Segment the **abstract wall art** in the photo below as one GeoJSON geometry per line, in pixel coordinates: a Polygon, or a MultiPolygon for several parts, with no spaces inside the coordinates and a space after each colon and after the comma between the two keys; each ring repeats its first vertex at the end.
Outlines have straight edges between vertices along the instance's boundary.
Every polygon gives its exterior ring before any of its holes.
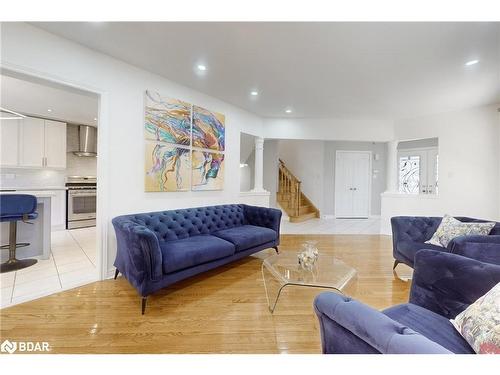
{"type": "Polygon", "coordinates": [[[209,190],[222,190],[224,185],[224,154],[197,150],[192,150],[192,159],[191,163],[192,167],[192,190],[196,191],[209,190]]]}
{"type": "Polygon", "coordinates": [[[191,131],[191,104],[176,99],[164,98],[159,93],[147,90],[145,97],[145,135],[146,139],[188,146],[190,145],[191,131]]]}
{"type": "Polygon", "coordinates": [[[213,112],[195,105],[193,106],[192,137],[193,147],[208,149],[219,151],[225,151],[225,116],[219,113],[213,112]]]}
{"type": "Polygon", "coordinates": [[[145,190],[148,192],[165,192],[188,191],[190,187],[190,149],[168,144],[163,144],[155,142],[146,142],[145,153],[145,190]]]}
{"type": "Polygon", "coordinates": [[[181,100],[170,98],[148,89],[145,93],[144,131],[145,143],[145,192],[170,192],[208,190],[222,190],[224,186],[225,128],[225,116],[181,100]]]}

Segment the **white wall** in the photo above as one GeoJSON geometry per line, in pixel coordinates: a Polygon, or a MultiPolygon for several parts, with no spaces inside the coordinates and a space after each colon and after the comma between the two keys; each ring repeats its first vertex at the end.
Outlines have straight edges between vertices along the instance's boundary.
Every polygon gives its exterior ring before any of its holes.
{"type": "Polygon", "coordinates": [[[116,249],[115,236],[109,219],[121,214],[235,202],[245,200],[240,195],[240,180],[231,176],[239,176],[239,148],[240,132],[262,136],[262,120],[258,117],[224,102],[182,86],[160,77],[41,30],[31,25],[20,23],[2,23],[1,63],[3,68],[34,74],[102,92],[99,143],[99,155],[98,162],[105,167],[98,170],[99,213],[108,216],[108,236],[107,270],[111,271],[116,249]],[[184,100],[224,114],[226,118],[226,154],[225,187],[224,191],[167,193],[144,193],[143,98],[145,89],[157,90],[165,95],[184,100]],[[105,132],[109,135],[105,142],[102,136],[105,132]]]}
{"type": "MultiPolygon", "coordinates": [[[[280,140],[278,144],[278,157],[284,162],[286,166],[297,178],[301,180],[301,190],[321,212],[323,205],[323,188],[324,152],[324,141],[302,140],[286,140],[280,140]]],[[[266,160],[264,164],[268,164],[266,160]]],[[[277,174],[277,168],[275,173],[277,174]]]]}
{"type": "Polygon", "coordinates": [[[438,137],[439,141],[439,196],[435,198],[406,197],[390,194],[382,198],[382,205],[383,233],[388,233],[390,229],[389,222],[390,217],[398,215],[442,215],[446,213],[488,219],[497,219],[499,215],[500,165],[500,148],[499,119],[496,110],[498,106],[494,105],[435,115],[406,120],[397,121],[395,131],[397,140],[410,140],[414,139],[438,137]]]}
{"type": "Polygon", "coordinates": [[[394,139],[394,122],[389,120],[363,119],[350,120],[344,119],[264,119],[264,137],[267,139],[276,139],[321,140],[356,141],[384,142],[394,139]]]}

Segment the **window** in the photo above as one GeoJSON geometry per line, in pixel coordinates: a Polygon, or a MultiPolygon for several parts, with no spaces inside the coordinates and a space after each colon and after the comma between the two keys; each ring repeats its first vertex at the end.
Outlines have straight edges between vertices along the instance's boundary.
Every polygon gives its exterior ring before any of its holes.
{"type": "Polygon", "coordinates": [[[399,192],[409,194],[418,194],[420,185],[420,156],[414,155],[408,156],[399,156],[399,192]]]}
{"type": "Polygon", "coordinates": [[[438,149],[433,147],[424,149],[409,149],[399,150],[398,155],[398,165],[399,193],[408,194],[438,194],[438,149]]]}

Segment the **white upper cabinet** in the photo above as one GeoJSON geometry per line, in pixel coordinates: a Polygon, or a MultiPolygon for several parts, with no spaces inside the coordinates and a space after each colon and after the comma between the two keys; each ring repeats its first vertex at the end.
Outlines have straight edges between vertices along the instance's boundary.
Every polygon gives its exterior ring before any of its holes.
{"type": "Polygon", "coordinates": [[[59,168],[63,169],[66,168],[66,124],[59,122],[49,120],[45,120],[45,142],[44,146],[45,152],[45,166],[51,168],[59,168]]]}
{"type": "Polygon", "coordinates": [[[44,139],[45,127],[43,119],[26,117],[21,121],[20,136],[20,166],[27,167],[44,167],[44,139]]]}
{"type": "Polygon", "coordinates": [[[13,120],[1,121],[1,158],[0,162],[3,167],[46,168],[62,169],[66,168],[66,123],[29,117],[19,120],[13,120]]]}
{"type": "Polygon", "coordinates": [[[20,120],[0,120],[0,157],[1,165],[7,167],[16,167],[19,163],[19,152],[18,148],[19,138],[20,120]]]}

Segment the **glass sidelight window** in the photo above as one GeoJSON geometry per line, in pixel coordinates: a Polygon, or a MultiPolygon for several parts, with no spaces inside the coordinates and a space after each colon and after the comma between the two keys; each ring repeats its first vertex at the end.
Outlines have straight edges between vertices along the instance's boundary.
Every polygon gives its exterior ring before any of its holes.
{"type": "MultiPolygon", "coordinates": [[[[398,147],[398,171],[399,193],[408,194],[438,194],[438,147],[414,148],[402,148],[398,147]]],[[[416,143],[416,141],[411,142],[402,142],[402,144],[416,143]]]]}

